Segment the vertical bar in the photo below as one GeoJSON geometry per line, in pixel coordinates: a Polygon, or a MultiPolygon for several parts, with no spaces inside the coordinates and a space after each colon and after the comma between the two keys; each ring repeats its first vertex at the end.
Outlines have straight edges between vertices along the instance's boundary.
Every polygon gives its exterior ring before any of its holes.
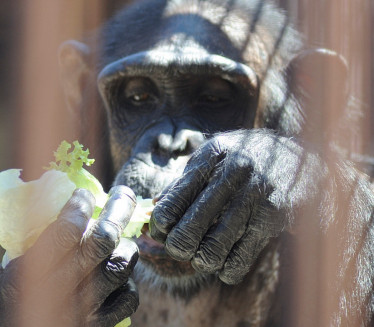
{"type": "MultiPolygon", "coordinates": [[[[368,0],[333,0],[329,1],[319,0],[310,1],[306,0],[299,0],[292,3],[298,2],[299,8],[299,28],[306,36],[308,44],[315,47],[322,46],[333,49],[345,56],[349,66],[349,86],[354,95],[369,106],[364,108],[364,117],[370,116],[371,93],[373,82],[371,72],[373,68],[372,49],[373,39],[371,35],[373,28],[373,4],[368,0]]],[[[338,298],[330,293],[331,287],[336,281],[337,277],[336,273],[339,262],[339,250],[336,245],[340,237],[345,235],[346,222],[340,219],[325,236],[307,221],[316,219],[305,212],[307,222],[296,236],[297,242],[295,257],[296,264],[296,274],[293,292],[293,301],[295,309],[292,319],[291,326],[331,326],[331,316],[339,310],[338,298]]],[[[343,114],[339,105],[339,90],[332,86],[339,84],[338,75],[331,68],[321,72],[321,107],[314,110],[322,110],[325,120],[318,133],[328,132],[335,128],[339,119],[343,114]]],[[[357,122],[352,121],[358,131],[357,135],[353,135],[346,146],[351,152],[361,153],[370,150],[370,120],[364,118],[357,122]]],[[[332,155],[327,139],[323,155],[327,162],[332,155]]],[[[349,322],[350,327],[360,326],[360,316],[349,322]]],[[[348,281],[354,281],[356,271],[348,271],[348,281]]],[[[347,208],[348,203],[338,203],[339,208],[347,208]]],[[[343,285],[344,289],[349,285],[343,285]]]]}
{"type": "MultiPolygon", "coordinates": [[[[79,115],[73,115],[66,109],[60,85],[57,56],[59,46],[67,37],[80,38],[87,29],[96,26],[99,22],[103,7],[100,0],[78,0],[72,1],[58,0],[52,1],[34,0],[25,2],[23,9],[22,46],[22,54],[19,66],[20,81],[18,106],[17,111],[17,133],[16,145],[18,166],[24,168],[23,178],[27,180],[38,178],[43,172],[42,168],[53,158],[52,153],[63,139],[71,141],[79,136],[79,115]]],[[[23,276],[19,279],[23,284],[22,303],[20,303],[18,316],[20,326],[33,327],[22,312],[33,312],[33,307],[39,299],[33,299],[27,287],[31,287],[29,280],[37,280],[31,275],[31,271],[39,271],[31,268],[32,262],[27,262],[20,271],[23,276]]],[[[49,297],[53,300],[53,294],[49,297]]]]}
{"type": "Polygon", "coordinates": [[[69,113],[66,108],[61,90],[57,60],[58,46],[67,38],[81,38],[84,32],[98,24],[101,15],[103,6],[99,0],[51,1],[36,0],[25,2],[23,10],[24,20],[22,39],[22,56],[20,64],[20,81],[19,104],[17,110],[17,119],[16,160],[17,166],[25,169],[23,175],[26,180],[38,178],[43,172],[42,168],[53,158],[52,153],[63,139],[70,141],[79,138],[79,121],[78,117],[69,113]]]}

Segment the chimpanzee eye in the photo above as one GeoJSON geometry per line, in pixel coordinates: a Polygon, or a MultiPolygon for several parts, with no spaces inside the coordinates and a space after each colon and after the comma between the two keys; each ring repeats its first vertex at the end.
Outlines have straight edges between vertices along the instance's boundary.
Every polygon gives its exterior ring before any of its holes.
{"type": "Polygon", "coordinates": [[[197,91],[197,105],[200,106],[214,109],[227,106],[234,100],[235,96],[235,89],[231,83],[219,77],[212,77],[200,81],[197,91]]]}
{"type": "Polygon", "coordinates": [[[149,93],[145,93],[145,92],[143,93],[135,94],[129,97],[130,100],[137,103],[146,102],[147,102],[151,100],[151,95],[149,93]]]}
{"type": "Polygon", "coordinates": [[[154,82],[150,79],[146,77],[130,77],[132,78],[125,79],[120,89],[122,100],[124,105],[131,106],[137,107],[141,106],[148,107],[156,102],[159,98],[159,92],[157,87],[154,82]]]}
{"type": "Polygon", "coordinates": [[[226,96],[221,96],[214,94],[202,94],[198,97],[197,102],[197,104],[202,106],[211,107],[218,107],[227,105],[230,101],[231,98],[226,96]]]}
{"type": "Polygon", "coordinates": [[[224,99],[220,97],[213,95],[209,95],[210,94],[206,95],[203,95],[198,99],[202,102],[213,103],[217,103],[223,101],[224,101],[224,99]]]}

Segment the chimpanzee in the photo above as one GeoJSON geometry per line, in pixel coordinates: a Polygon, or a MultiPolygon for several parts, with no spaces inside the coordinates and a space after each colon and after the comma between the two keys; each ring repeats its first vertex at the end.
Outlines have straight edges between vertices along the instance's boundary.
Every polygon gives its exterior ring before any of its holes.
{"type": "MultiPolygon", "coordinates": [[[[136,265],[137,251],[130,241],[123,240],[115,250],[124,221],[121,215],[129,216],[130,209],[121,214],[118,209],[106,210],[100,223],[81,239],[85,224],[80,216],[89,216],[92,205],[88,193],[77,191],[57,221],[76,235],[69,248],[76,248],[71,266],[58,266],[68,276],[86,269],[89,278],[80,278],[69,292],[72,305],[61,311],[69,326],[112,326],[136,310],[138,302],[135,286],[128,277],[132,270],[140,295],[140,305],[132,320],[135,326],[298,326],[292,316],[296,309],[292,285],[297,280],[297,267],[292,255],[300,244],[299,232],[303,235],[306,226],[322,244],[318,249],[335,253],[334,271],[326,271],[328,291],[305,296],[315,302],[322,301],[322,293],[331,300],[327,318],[320,320],[310,317],[311,325],[328,326],[369,326],[374,305],[372,292],[374,239],[372,217],[374,198],[369,182],[339,152],[334,130],[322,131],[326,115],[319,90],[320,73],[332,69],[338,76],[336,85],[330,85],[338,99],[334,103],[342,121],[351,111],[346,84],[347,67],[344,59],[334,52],[323,49],[306,49],[299,34],[291,27],[286,15],[270,1],[254,0],[142,0],[120,12],[84,43],[69,41],[62,45],[60,55],[63,84],[68,106],[83,115],[83,125],[102,137],[101,149],[107,172],[115,172],[113,198],[127,198],[129,209],[133,195],[123,185],[130,187],[137,195],[155,198],[156,205],[149,225],[143,228],[143,234],[136,242],[139,249],[139,259],[136,265]],[[88,240],[92,243],[85,253],[81,248],[88,240]],[[103,104],[95,112],[93,104],[98,101],[103,104]],[[94,128],[94,116],[101,130],[94,128]],[[100,257],[94,262],[88,260],[96,255],[100,257]]],[[[2,293],[3,305],[8,297],[16,304],[14,288],[9,289],[10,272],[20,266],[16,259],[3,271],[2,293]]],[[[43,268],[43,280],[54,280],[51,272],[43,268]]],[[[312,264],[315,259],[309,252],[304,254],[312,264]]],[[[41,237],[47,239],[54,225],[41,237]]],[[[26,253],[19,261],[25,260],[33,254],[26,253]]],[[[52,249],[49,254],[61,253],[52,249]]]]}

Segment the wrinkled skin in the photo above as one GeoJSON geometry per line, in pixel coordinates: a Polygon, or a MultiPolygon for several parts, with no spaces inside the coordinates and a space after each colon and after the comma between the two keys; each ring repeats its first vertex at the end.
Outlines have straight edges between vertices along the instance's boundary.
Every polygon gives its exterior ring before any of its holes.
{"type": "Polygon", "coordinates": [[[289,229],[294,219],[293,212],[306,204],[306,193],[308,200],[315,199],[322,182],[326,177],[328,171],[316,154],[306,152],[301,146],[291,139],[280,137],[268,131],[255,130],[247,131],[242,130],[225,134],[215,137],[194,153],[181,178],[175,181],[158,203],[153,213],[151,224],[151,235],[157,240],[164,243],[166,252],[173,258],[180,261],[190,261],[194,269],[202,273],[216,273],[223,282],[229,284],[236,284],[244,278],[260,253],[268,243],[270,238],[279,236],[280,232],[289,229]],[[313,185],[308,184],[309,179],[314,181],[313,185]]]}
{"type": "Polygon", "coordinates": [[[87,223],[93,212],[95,200],[91,193],[82,189],[76,190],[61,212],[56,222],[52,223],[33,246],[23,255],[11,261],[1,273],[0,278],[0,326],[39,326],[113,326],[135,311],[139,303],[138,293],[135,284],[129,277],[138,258],[138,249],[132,241],[120,238],[121,232],[129,220],[135,205],[134,195],[130,189],[123,187],[116,187],[111,190],[111,196],[101,214],[99,220],[86,231],[87,223]]]}
{"type": "MultiPolygon", "coordinates": [[[[288,300],[295,290],[291,286],[297,282],[305,289],[306,303],[319,303],[327,294],[332,300],[323,324],[318,319],[321,313],[309,305],[295,312],[311,317],[307,322],[315,326],[368,326],[372,311],[373,254],[372,216],[374,200],[370,185],[353,167],[330,148],[331,137],[321,130],[328,108],[323,108],[319,86],[319,72],[336,69],[341,82],[333,85],[339,92],[335,110],[343,120],[347,104],[345,63],[337,53],[321,49],[305,51],[298,35],[278,9],[264,1],[176,1],[153,0],[142,2],[119,13],[85,44],[73,40],[61,46],[60,57],[64,89],[69,108],[85,115],[85,122],[97,116],[97,126],[87,125],[101,138],[100,128],[108,138],[102,149],[110,148],[110,157],[103,154],[106,170],[114,168],[114,185],[126,185],[144,197],[156,197],[158,201],[152,216],[149,234],[146,227],[137,242],[140,256],[134,275],[140,290],[141,305],[133,317],[134,326],[292,326],[290,318],[297,302],[288,300]],[[316,237],[313,244],[336,254],[333,268],[320,278],[322,291],[308,292],[309,279],[294,275],[298,267],[291,258],[301,245],[294,238],[304,241],[310,233],[316,237]],[[92,102],[104,105],[95,112],[92,102]],[[93,44],[101,44],[101,49],[95,49],[93,44]],[[98,58],[98,63],[93,66],[93,58],[98,58]],[[333,248],[323,247],[330,242],[333,248]]],[[[302,263],[311,263],[314,272],[319,271],[313,252],[305,252],[302,263]]]]}

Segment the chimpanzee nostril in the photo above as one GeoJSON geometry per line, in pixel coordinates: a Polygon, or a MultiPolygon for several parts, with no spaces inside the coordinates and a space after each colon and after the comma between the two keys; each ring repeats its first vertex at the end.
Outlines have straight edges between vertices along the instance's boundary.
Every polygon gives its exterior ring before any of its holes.
{"type": "Polygon", "coordinates": [[[158,146],[158,150],[162,152],[166,152],[172,155],[186,155],[190,154],[196,150],[204,141],[204,135],[200,132],[186,129],[182,129],[177,132],[173,138],[173,135],[161,133],[157,138],[158,146]]]}

